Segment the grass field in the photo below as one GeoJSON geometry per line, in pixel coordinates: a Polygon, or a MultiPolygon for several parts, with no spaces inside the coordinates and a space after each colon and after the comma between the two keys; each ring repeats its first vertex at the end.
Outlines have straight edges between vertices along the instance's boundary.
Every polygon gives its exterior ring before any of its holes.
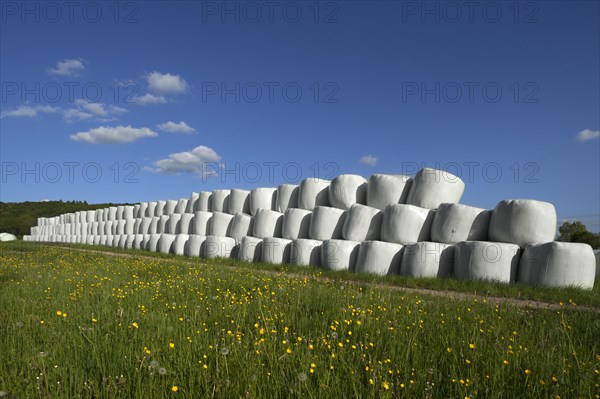
{"type": "Polygon", "coordinates": [[[370,397],[457,398],[600,398],[600,286],[591,291],[538,289],[517,286],[437,280],[387,278],[322,272],[317,269],[245,264],[222,260],[185,259],[131,251],[131,258],[19,242],[0,245],[0,392],[6,397],[163,398],[167,397],[270,398],[304,397],[313,398],[370,397]],[[486,301],[486,295],[543,300],[564,306],[549,310],[486,301]],[[395,287],[402,285],[468,293],[467,300],[403,292],[395,287]]]}

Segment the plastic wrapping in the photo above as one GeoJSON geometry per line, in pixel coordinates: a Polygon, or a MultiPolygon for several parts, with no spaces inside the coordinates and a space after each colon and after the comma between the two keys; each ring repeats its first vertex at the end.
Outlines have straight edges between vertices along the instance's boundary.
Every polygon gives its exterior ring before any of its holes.
{"type": "Polygon", "coordinates": [[[242,238],[240,245],[238,256],[238,259],[249,262],[260,262],[262,259],[262,251],[263,239],[247,236],[242,238]]]}
{"type": "Polygon", "coordinates": [[[321,266],[321,262],[320,258],[322,241],[311,239],[294,239],[291,245],[289,264],[304,266],[321,266]]]}
{"type": "Polygon", "coordinates": [[[379,275],[398,274],[400,270],[403,249],[403,245],[395,243],[376,241],[365,241],[360,244],[358,256],[356,262],[355,268],[350,270],[358,272],[375,274],[379,275]]]}
{"type": "Polygon", "coordinates": [[[464,241],[455,244],[454,257],[454,275],[456,278],[469,280],[484,280],[495,281],[505,283],[513,282],[516,280],[520,253],[519,245],[506,243],[475,241],[464,241]]]}
{"type": "Polygon", "coordinates": [[[489,228],[489,240],[492,241],[513,243],[523,247],[531,243],[544,243],[553,241],[555,235],[557,223],[556,211],[553,205],[549,203],[540,201],[524,199],[518,199],[516,200],[505,200],[498,203],[492,213],[489,228]]]}
{"type": "Polygon", "coordinates": [[[281,237],[283,220],[283,214],[272,210],[262,209],[258,209],[254,221],[253,236],[257,238],[274,237],[281,237]]]}
{"type": "Polygon", "coordinates": [[[188,201],[186,207],[185,213],[193,214],[197,209],[196,209],[198,204],[197,204],[200,194],[197,192],[192,192],[188,201]]]}
{"type": "Polygon", "coordinates": [[[171,234],[180,234],[180,228],[181,214],[175,213],[170,215],[168,220],[165,226],[165,232],[171,234]]]}
{"type": "Polygon", "coordinates": [[[194,214],[187,213],[183,213],[182,215],[181,213],[181,218],[179,224],[179,230],[178,234],[192,234],[193,230],[193,228],[194,214]]]}
{"type": "Polygon", "coordinates": [[[234,216],[232,220],[231,225],[229,236],[233,238],[238,242],[241,242],[242,238],[252,234],[253,230],[254,221],[253,217],[248,214],[238,212],[234,216]]]}
{"type": "Polygon", "coordinates": [[[168,215],[163,215],[158,218],[157,228],[157,232],[160,233],[167,233],[167,224],[169,220],[170,216],[168,215]]]}
{"type": "Polygon", "coordinates": [[[454,267],[454,246],[447,244],[435,242],[420,242],[405,246],[401,263],[400,274],[415,277],[448,277],[452,276],[454,267]]]}
{"type": "Polygon", "coordinates": [[[218,212],[227,213],[228,211],[229,202],[230,190],[222,189],[213,190],[211,198],[211,208],[212,212],[218,212]]]}
{"type": "Polygon", "coordinates": [[[413,179],[406,202],[408,204],[430,209],[435,209],[442,203],[458,203],[462,196],[465,186],[463,181],[458,177],[446,171],[424,168],[417,173],[413,179]]]}
{"type": "Polygon", "coordinates": [[[290,208],[285,211],[282,225],[282,237],[288,239],[308,238],[311,224],[311,218],[312,212],[307,210],[292,208],[290,208]]]}
{"type": "Polygon", "coordinates": [[[343,228],[348,212],[341,209],[321,206],[318,206],[314,208],[311,218],[311,222],[309,230],[309,238],[322,241],[329,239],[342,239],[343,228]]]}
{"type": "Polygon", "coordinates": [[[324,269],[331,270],[354,270],[360,246],[360,242],[354,241],[340,240],[334,239],[332,240],[324,240],[321,246],[321,265],[324,269]]]}
{"type": "Polygon", "coordinates": [[[429,241],[432,222],[434,218],[435,211],[411,205],[403,204],[390,205],[385,209],[381,226],[381,241],[403,244],[408,244],[420,241],[429,241]]]}
{"type": "Polygon", "coordinates": [[[178,201],[176,200],[167,200],[163,209],[163,214],[166,215],[172,215],[175,211],[178,201]]]}
{"type": "Polygon", "coordinates": [[[292,240],[285,239],[281,238],[270,237],[266,237],[263,241],[262,256],[262,262],[269,263],[278,264],[289,263],[291,246],[292,240]]]}
{"type": "Polygon", "coordinates": [[[212,212],[200,211],[196,211],[194,215],[192,231],[192,234],[205,236],[209,234],[210,228],[210,222],[212,218],[212,212]]]}
{"type": "Polygon", "coordinates": [[[196,203],[195,211],[213,212],[212,211],[212,192],[211,192],[204,191],[199,193],[199,197],[196,203]]]}
{"type": "Polygon", "coordinates": [[[156,205],[154,209],[154,216],[159,217],[163,216],[164,214],[164,210],[166,205],[166,201],[162,200],[160,200],[156,202],[156,205]]]}
{"type": "Polygon", "coordinates": [[[249,203],[250,207],[250,213],[255,217],[259,209],[271,210],[275,210],[277,206],[277,188],[256,188],[251,191],[249,203]]]}
{"type": "Polygon", "coordinates": [[[179,199],[176,206],[175,207],[174,213],[182,214],[185,213],[188,206],[188,199],[179,199]]]}
{"type": "Polygon", "coordinates": [[[217,236],[223,236],[221,237],[229,236],[230,232],[231,224],[234,216],[227,213],[219,212],[213,212],[213,215],[210,221],[210,230],[209,228],[210,235],[217,236]]]}
{"type": "Polygon", "coordinates": [[[379,209],[359,204],[355,204],[349,209],[343,228],[342,235],[345,240],[362,242],[361,241],[379,240],[383,213],[379,209]]]}
{"type": "Polygon", "coordinates": [[[300,183],[298,194],[298,208],[309,210],[313,210],[317,206],[330,206],[329,201],[329,189],[330,181],[321,179],[311,178],[306,178],[300,183]]]}
{"type": "Polygon", "coordinates": [[[165,233],[166,234],[161,234],[160,240],[158,242],[157,246],[158,252],[166,254],[174,252],[172,250],[173,243],[176,237],[177,236],[173,234],[169,234],[165,233]]]}
{"type": "Polygon", "coordinates": [[[206,239],[206,235],[199,235],[193,234],[189,236],[188,240],[186,243],[184,250],[184,255],[191,257],[200,257],[203,251],[203,246],[206,239]]]}
{"type": "Polygon", "coordinates": [[[204,243],[204,250],[203,257],[208,258],[228,258],[235,257],[236,253],[236,248],[237,244],[234,238],[221,236],[208,235],[204,243]]]}
{"type": "Polygon", "coordinates": [[[145,215],[147,217],[155,217],[156,212],[156,208],[158,204],[157,202],[148,202],[147,205],[145,215]]]}
{"type": "Polygon", "coordinates": [[[290,184],[280,184],[277,189],[277,202],[276,211],[283,213],[289,208],[298,208],[298,198],[299,186],[290,184]]]}
{"type": "Polygon", "coordinates": [[[462,241],[487,241],[490,218],[492,211],[465,205],[449,203],[441,203],[436,211],[431,228],[431,240],[436,242],[447,243],[454,243],[462,241]]]}
{"type": "Polygon", "coordinates": [[[228,213],[234,215],[237,213],[241,213],[250,214],[250,190],[232,189],[230,193],[229,202],[228,213]]]}
{"type": "Polygon", "coordinates": [[[177,234],[173,242],[172,247],[172,252],[177,255],[184,255],[185,251],[185,247],[189,239],[189,235],[187,234],[177,234]]]}
{"type": "Polygon", "coordinates": [[[357,204],[366,204],[367,188],[367,180],[360,175],[345,174],[338,176],[331,181],[328,192],[328,197],[330,206],[346,210],[349,210],[352,205],[357,204]]]}

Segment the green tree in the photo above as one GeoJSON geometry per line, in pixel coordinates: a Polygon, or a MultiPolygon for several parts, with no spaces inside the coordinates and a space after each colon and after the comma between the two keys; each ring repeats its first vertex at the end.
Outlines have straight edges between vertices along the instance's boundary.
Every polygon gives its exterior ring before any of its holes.
{"type": "Polygon", "coordinates": [[[564,222],[559,228],[559,235],[556,241],[587,243],[595,249],[600,248],[600,234],[595,234],[588,231],[586,226],[580,221],[576,221],[572,223],[568,222],[564,222]]]}

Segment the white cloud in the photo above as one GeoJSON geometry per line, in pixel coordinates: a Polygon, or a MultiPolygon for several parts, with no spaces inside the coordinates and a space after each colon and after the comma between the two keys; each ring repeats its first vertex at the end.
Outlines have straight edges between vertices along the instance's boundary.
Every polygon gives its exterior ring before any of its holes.
{"type": "Polygon", "coordinates": [[[60,111],[60,108],[46,105],[40,106],[33,106],[24,105],[12,110],[4,111],[0,113],[0,118],[11,117],[36,117],[40,113],[55,113],[60,111]]]}
{"type": "Polygon", "coordinates": [[[52,75],[65,76],[76,76],[78,71],[85,69],[84,64],[80,60],[74,59],[66,59],[57,63],[56,68],[52,68],[48,70],[48,73],[52,75]]]}
{"type": "Polygon", "coordinates": [[[128,112],[126,109],[111,105],[106,105],[102,103],[92,103],[82,99],[76,99],[75,104],[76,108],[65,110],[63,112],[63,116],[67,121],[78,120],[86,120],[92,118],[96,118],[102,121],[106,121],[115,120],[114,116],[117,115],[128,112]]]}
{"type": "Polygon", "coordinates": [[[362,157],[360,157],[362,158],[358,161],[368,166],[373,167],[377,164],[378,160],[378,158],[370,154],[362,157]]]}
{"type": "Polygon", "coordinates": [[[103,126],[91,129],[85,132],[80,132],[70,136],[71,140],[95,144],[120,143],[130,143],[145,137],[153,137],[157,136],[157,133],[148,128],[134,128],[130,126],[121,126],[113,127],[103,126]]]}
{"type": "Polygon", "coordinates": [[[576,137],[578,141],[586,141],[595,139],[600,138],[600,131],[593,131],[589,129],[586,129],[578,133],[576,137]]]}
{"type": "Polygon", "coordinates": [[[187,88],[187,84],[185,80],[178,75],[173,75],[168,73],[164,74],[155,71],[147,75],[148,87],[149,91],[159,95],[173,94],[177,94],[185,92],[187,88]]]}
{"type": "Polygon", "coordinates": [[[158,129],[168,132],[173,133],[192,133],[196,131],[196,130],[188,125],[183,121],[181,121],[177,123],[170,121],[167,122],[162,124],[157,125],[158,129]]]}
{"type": "Polygon", "coordinates": [[[156,96],[152,94],[148,93],[147,93],[142,96],[136,97],[134,97],[131,101],[132,103],[141,104],[139,105],[156,104],[163,104],[167,102],[166,98],[162,96],[156,96]]]}
{"type": "Polygon", "coordinates": [[[199,146],[190,151],[169,154],[168,158],[159,160],[154,162],[154,168],[145,168],[156,173],[176,174],[187,173],[196,174],[200,176],[206,176],[214,174],[214,170],[209,170],[206,163],[214,163],[220,161],[221,157],[212,149],[206,146],[199,146]]]}

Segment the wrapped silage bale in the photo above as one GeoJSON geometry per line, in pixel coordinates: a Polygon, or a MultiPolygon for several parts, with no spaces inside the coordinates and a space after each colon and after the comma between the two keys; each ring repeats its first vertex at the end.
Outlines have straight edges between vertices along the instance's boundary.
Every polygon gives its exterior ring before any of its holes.
{"type": "Polygon", "coordinates": [[[262,262],[269,263],[278,264],[289,263],[291,246],[292,240],[281,238],[271,237],[267,237],[263,239],[262,258],[262,262]]]}
{"type": "Polygon", "coordinates": [[[336,208],[322,206],[318,206],[313,209],[309,231],[309,238],[322,241],[329,239],[342,239],[343,228],[347,215],[347,211],[336,208]]]}
{"type": "Polygon", "coordinates": [[[435,211],[411,205],[403,204],[395,204],[387,206],[384,212],[381,227],[381,240],[388,242],[403,244],[407,244],[422,241],[426,241],[430,240],[431,225],[435,215],[435,211]]]}
{"type": "Polygon", "coordinates": [[[136,233],[135,229],[135,225],[136,219],[131,218],[127,218],[126,220],[125,218],[124,234],[132,235],[136,233]]]}
{"type": "Polygon", "coordinates": [[[104,209],[96,209],[95,212],[94,221],[99,222],[104,221],[103,219],[103,215],[104,209]]]}
{"type": "Polygon", "coordinates": [[[299,185],[285,184],[280,184],[277,189],[277,196],[276,211],[283,213],[289,208],[298,208],[298,199],[299,185]]]}
{"type": "Polygon", "coordinates": [[[100,222],[98,222],[97,233],[97,235],[103,235],[107,234],[106,229],[106,223],[108,222],[102,221],[100,222]]]}
{"type": "Polygon", "coordinates": [[[123,214],[122,218],[127,220],[128,219],[133,219],[134,217],[134,206],[130,205],[123,207],[123,214]]]}
{"type": "Polygon", "coordinates": [[[360,245],[355,267],[353,271],[361,273],[367,273],[380,275],[399,274],[403,249],[403,245],[395,243],[378,241],[363,241],[360,245]]]}
{"type": "Polygon", "coordinates": [[[246,236],[242,238],[238,252],[238,259],[245,261],[252,262],[260,262],[262,259],[262,251],[263,239],[250,236],[246,236]]]}
{"type": "Polygon", "coordinates": [[[120,220],[124,218],[124,212],[125,206],[121,205],[119,205],[118,207],[117,205],[116,220],[120,220]]]}
{"type": "Polygon", "coordinates": [[[157,232],[160,233],[167,233],[167,224],[170,217],[169,215],[163,215],[158,218],[157,228],[157,232]]]}
{"type": "Polygon", "coordinates": [[[172,215],[175,211],[178,201],[176,200],[167,200],[163,209],[163,214],[166,215],[172,215]]]}
{"type": "Polygon", "coordinates": [[[154,216],[159,217],[163,216],[164,214],[164,210],[166,203],[166,201],[164,200],[160,200],[156,202],[156,205],[154,209],[154,216]]]}
{"type": "Polygon", "coordinates": [[[321,266],[328,270],[354,270],[361,242],[344,240],[333,239],[323,241],[321,248],[321,266]]]}
{"type": "Polygon", "coordinates": [[[281,237],[282,235],[283,214],[275,211],[261,208],[262,209],[258,209],[254,221],[253,236],[257,238],[274,237],[281,237]]]}
{"type": "Polygon", "coordinates": [[[89,234],[93,235],[97,235],[101,234],[100,227],[100,223],[102,222],[92,222],[90,225],[90,230],[89,234]]]}
{"type": "Polygon", "coordinates": [[[230,229],[229,236],[233,238],[239,243],[244,237],[252,234],[253,230],[254,221],[253,217],[248,214],[238,212],[234,216],[232,220],[230,229]]]}
{"type": "Polygon", "coordinates": [[[155,234],[159,233],[158,229],[159,221],[160,223],[160,218],[158,217],[151,217],[150,223],[148,229],[148,233],[146,234],[155,234]]]}
{"type": "Polygon", "coordinates": [[[93,245],[97,245],[95,246],[101,245],[102,236],[100,235],[94,235],[93,238],[93,245]]]}
{"type": "Polygon", "coordinates": [[[172,252],[176,255],[184,255],[185,251],[185,247],[189,239],[189,235],[187,234],[177,234],[173,242],[172,247],[172,252]]]}
{"type": "Polygon", "coordinates": [[[531,243],[544,243],[553,241],[555,235],[557,223],[557,218],[556,211],[553,205],[547,202],[525,199],[517,199],[515,200],[505,200],[498,203],[492,213],[489,226],[489,240],[493,241],[513,243],[523,247],[531,243]]]}
{"type": "Polygon", "coordinates": [[[147,205],[145,215],[147,217],[155,217],[156,215],[156,208],[158,204],[158,202],[154,201],[152,202],[148,202],[147,205]]]}
{"type": "Polygon", "coordinates": [[[320,258],[322,241],[311,239],[300,238],[292,241],[290,255],[290,264],[305,266],[321,266],[320,258]]]}
{"type": "Polygon", "coordinates": [[[117,248],[119,247],[119,243],[121,239],[121,235],[113,235],[112,246],[112,247],[117,248]]]}
{"type": "Polygon", "coordinates": [[[150,243],[152,235],[150,234],[144,234],[143,237],[142,241],[140,245],[140,249],[146,250],[150,250],[150,243]]]}
{"type": "Polygon", "coordinates": [[[517,276],[517,272],[520,254],[520,250],[519,245],[506,243],[475,241],[465,241],[455,244],[454,257],[454,277],[467,280],[486,280],[507,283],[514,282],[517,276]]]}
{"type": "Polygon", "coordinates": [[[95,221],[96,210],[91,210],[86,212],[86,218],[88,223],[91,223],[95,221]]]}
{"type": "Polygon", "coordinates": [[[179,230],[180,228],[179,234],[192,234],[193,230],[194,213],[184,213],[182,215],[181,213],[181,218],[179,224],[179,230]]]}
{"type": "Polygon", "coordinates": [[[520,283],[538,286],[557,287],[567,287],[572,286],[587,289],[593,289],[596,267],[594,252],[590,245],[582,243],[560,242],[549,242],[540,244],[533,244],[526,246],[519,262],[518,281],[520,283]]]}
{"type": "Polygon", "coordinates": [[[188,236],[189,238],[185,246],[184,251],[184,255],[191,257],[200,257],[203,251],[203,245],[206,239],[206,235],[199,235],[193,234],[188,236]]]}
{"type": "Polygon", "coordinates": [[[149,228],[152,221],[152,217],[143,217],[139,219],[139,221],[137,233],[140,234],[150,234],[149,228]]]}
{"type": "Polygon", "coordinates": [[[98,245],[107,246],[107,245],[110,239],[110,242],[112,242],[112,236],[106,235],[101,235],[100,238],[100,244],[98,245]]]}
{"type": "Polygon", "coordinates": [[[453,245],[436,242],[419,242],[405,246],[403,253],[400,271],[400,274],[415,277],[449,277],[453,274],[454,256],[454,249],[453,245]]]}
{"type": "Polygon", "coordinates": [[[348,174],[344,174],[336,177],[331,181],[328,192],[328,197],[330,206],[346,210],[349,210],[352,205],[357,204],[366,204],[367,188],[367,181],[363,176],[348,174]]]}
{"type": "Polygon", "coordinates": [[[204,191],[199,193],[199,197],[196,203],[195,211],[213,212],[212,211],[212,192],[211,192],[204,191]]]}
{"type": "Polygon", "coordinates": [[[288,239],[308,238],[310,230],[312,212],[307,210],[294,208],[290,208],[285,211],[282,226],[282,237],[288,239]]]}
{"type": "Polygon", "coordinates": [[[119,236],[119,240],[118,245],[119,248],[124,249],[126,248],[127,241],[128,239],[128,235],[123,234],[119,236]]]}
{"type": "Polygon", "coordinates": [[[388,205],[397,204],[402,204],[406,202],[412,181],[412,178],[402,175],[380,174],[374,174],[369,177],[367,192],[367,205],[384,211],[388,205]]]}
{"type": "Polygon", "coordinates": [[[193,214],[196,210],[197,204],[200,194],[197,192],[192,192],[188,201],[186,207],[185,213],[193,214]]]}
{"type": "Polygon", "coordinates": [[[249,202],[251,216],[256,216],[259,209],[275,210],[277,206],[277,188],[257,188],[252,190],[251,190],[249,202]]]}
{"type": "Polygon", "coordinates": [[[133,205],[133,216],[134,218],[138,218],[142,217],[140,214],[141,204],[139,203],[133,205]]]}
{"type": "Polygon", "coordinates": [[[462,241],[487,241],[490,218],[492,213],[490,210],[459,204],[451,203],[442,203],[436,210],[431,229],[431,240],[436,242],[447,243],[454,243],[462,241]]]}
{"type": "Polygon", "coordinates": [[[300,183],[298,194],[298,208],[309,210],[313,210],[317,206],[330,206],[329,201],[329,189],[330,181],[321,179],[311,178],[306,178],[300,183]]]}
{"type": "Polygon", "coordinates": [[[208,258],[228,258],[235,257],[236,253],[236,248],[237,244],[234,238],[221,236],[208,235],[204,243],[204,250],[203,257],[208,258]]]}
{"type": "Polygon", "coordinates": [[[180,234],[180,228],[181,214],[175,213],[170,215],[168,221],[166,225],[166,232],[170,234],[180,234]]]}
{"type": "Polygon", "coordinates": [[[122,219],[120,219],[116,221],[116,229],[115,234],[120,235],[125,234],[125,227],[126,221],[122,219]]]}
{"type": "Polygon", "coordinates": [[[144,249],[142,245],[144,239],[144,235],[142,234],[135,234],[134,237],[132,244],[132,248],[137,249],[144,249]]]}
{"type": "Polygon", "coordinates": [[[250,214],[250,190],[233,189],[230,191],[229,200],[228,213],[234,215],[237,213],[241,213],[250,214]]]}
{"type": "Polygon", "coordinates": [[[462,196],[465,186],[464,182],[458,177],[446,171],[424,168],[418,172],[413,179],[406,202],[408,204],[430,209],[435,209],[442,203],[458,203],[462,196]]]}
{"type": "Polygon", "coordinates": [[[213,190],[210,201],[211,207],[212,212],[216,212],[227,213],[228,211],[229,202],[230,190],[224,189],[216,189],[218,190],[213,190]]]}
{"type": "Polygon", "coordinates": [[[229,236],[232,221],[234,216],[227,213],[221,212],[213,212],[212,217],[210,221],[210,227],[209,229],[210,235],[217,236],[229,236]]]}
{"type": "Polygon", "coordinates": [[[383,212],[379,209],[359,204],[353,204],[349,211],[343,226],[342,235],[345,240],[354,241],[366,241],[379,240],[382,220],[383,212]]]}
{"type": "Polygon", "coordinates": [[[198,235],[202,235],[204,236],[209,235],[210,229],[210,225],[212,216],[212,212],[200,211],[195,211],[194,218],[192,224],[192,233],[198,235]]]}
{"type": "Polygon", "coordinates": [[[175,207],[174,213],[182,214],[185,213],[188,205],[188,199],[179,199],[175,207]]]}
{"type": "Polygon", "coordinates": [[[88,245],[94,245],[94,240],[95,236],[91,235],[86,235],[85,238],[84,243],[86,243],[88,245]]]}
{"type": "Polygon", "coordinates": [[[116,228],[116,221],[110,220],[105,222],[105,227],[104,234],[107,235],[111,235],[115,234],[116,228]]]}
{"type": "Polygon", "coordinates": [[[172,247],[176,236],[177,235],[164,233],[165,234],[161,234],[161,236],[157,244],[157,252],[167,254],[172,252],[172,247]]]}

